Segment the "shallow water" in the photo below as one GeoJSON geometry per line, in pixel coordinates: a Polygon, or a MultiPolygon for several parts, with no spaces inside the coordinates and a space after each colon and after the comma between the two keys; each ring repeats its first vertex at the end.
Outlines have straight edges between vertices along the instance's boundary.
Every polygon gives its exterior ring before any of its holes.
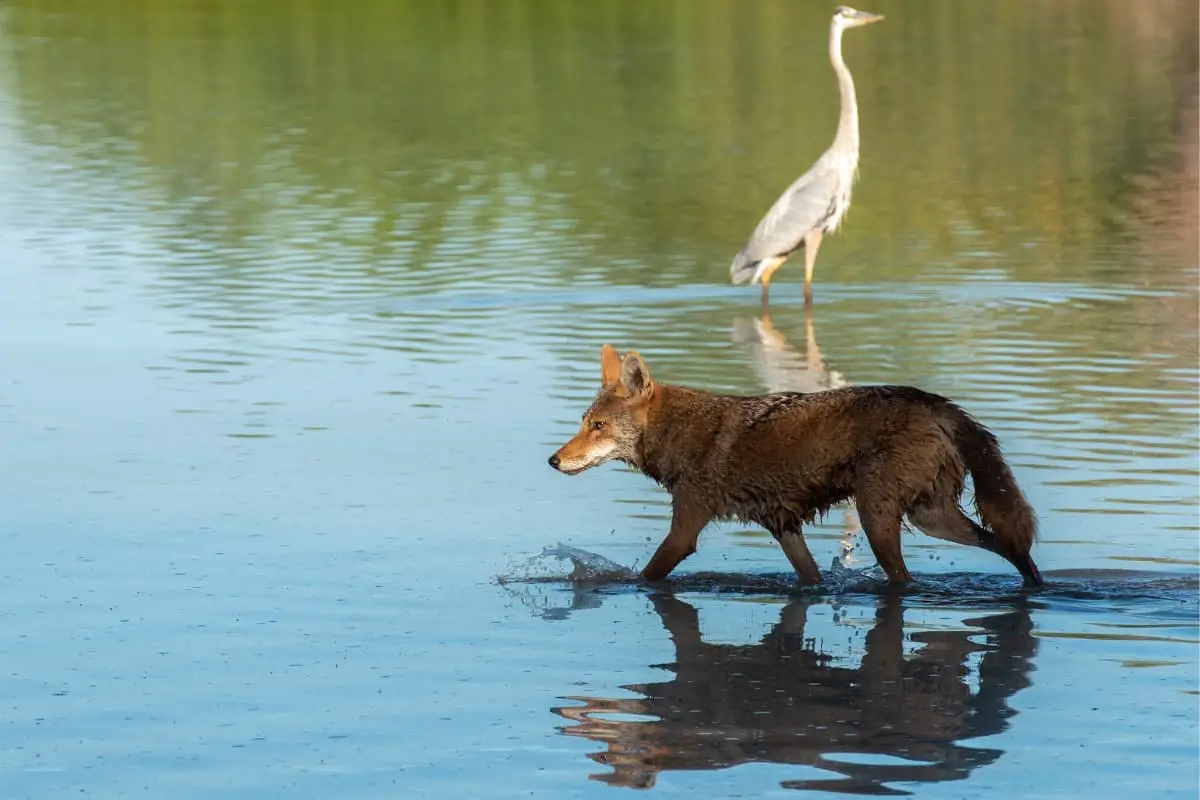
{"type": "Polygon", "coordinates": [[[727,286],[727,264],[768,204],[829,143],[838,101],[823,49],[828,8],[796,3],[370,3],[108,2],[0,0],[0,539],[0,659],[0,796],[607,796],[629,785],[717,797],[846,793],[1046,797],[1187,797],[1197,795],[1199,569],[1195,4],[879,2],[886,23],[847,35],[864,125],[861,179],[842,231],[822,245],[813,313],[801,306],[794,263],[778,273],[766,317],[754,288],[727,286]],[[642,351],[657,378],[738,393],[899,381],[955,397],[997,432],[1043,524],[1035,554],[1049,587],[1029,594],[999,558],[910,534],[903,547],[919,584],[904,594],[881,589],[862,542],[837,562],[854,515],[840,508],[806,534],[828,577],[818,590],[794,590],[777,547],[761,530],[720,524],[664,588],[633,579],[666,528],[667,498],[648,481],[614,466],[567,479],[544,461],[573,431],[598,382],[601,343],[642,351]]]}
{"type": "MultiPolygon", "coordinates": [[[[758,773],[706,777],[703,791],[755,794],[777,780],[782,788],[860,794],[898,794],[920,783],[922,794],[940,789],[956,797],[964,791],[939,784],[972,779],[971,791],[1014,790],[1020,796],[1060,795],[1066,783],[1104,793],[1113,790],[1101,781],[1127,779],[1122,770],[1063,781],[1062,773],[1075,769],[1094,770],[1096,739],[1120,739],[1124,757],[1144,763],[1136,791],[1156,795],[1186,794],[1186,783],[1173,770],[1191,755],[1175,726],[1186,728],[1193,715],[1156,691],[1143,698],[1127,674],[1182,665],[1168,654],[1195,643],[1196,576],[1122,570],[1047,571],[1045,590],[1029,594],[1010,581],[971,573],[941,574],[900,595],[861,573],[836,570],[816,589],[795,590],[787,575],[693,574],[674,581],[668,590],[633,591],[634,584],[585,553],[552,548],[549,556],[573,560],[572,591],[537,596],[542,583],[526,580],[505,585],[542,619],[559,622],[619,612],[627,602],[652,608],[673,650],[650,673],[602,693],[570,692],[553,711],[567,721],[559,730],[593,745],[588,757],[603,767],[588,776],[604,784],[642,788],[675,783],[675,771],[723,770],[759,765],[758,773]],[[1054,730],[1013,734],[1024,708],[1055,716],[1054,730]],[[1082,656],[1098,662],[1089,680],[1072,664],[1082,656]],[[1126,659],[1121,654],[1132,640],[1145,648],[1144,658],[1126,659]],[[988,776],[986,768],[1005,762],[1003,776],[988,776]],[[1120,623],[1098,621],[1104,615],[1121,615],[1120,623]],[[1056,669],[1060,682],[1038,675],[1056,669]]],[[[1161,690],[1195,694],[1185,676],[1153,678],[1161,690]]]]}

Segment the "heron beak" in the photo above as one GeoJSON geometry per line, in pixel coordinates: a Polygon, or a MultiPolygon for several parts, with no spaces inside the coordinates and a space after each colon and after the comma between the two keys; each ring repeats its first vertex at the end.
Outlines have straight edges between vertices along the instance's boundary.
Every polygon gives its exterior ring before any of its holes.
{"type": "Polygon", "coordinates": [[[884,15],[858,11],[854,19],[855,25],[860,26],[870,24],[881,21],[885,18],[884,15]]]}

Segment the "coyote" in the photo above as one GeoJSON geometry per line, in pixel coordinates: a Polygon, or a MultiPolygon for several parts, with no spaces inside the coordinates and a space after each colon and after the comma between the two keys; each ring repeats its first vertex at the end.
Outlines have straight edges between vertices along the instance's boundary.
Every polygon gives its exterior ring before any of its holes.
{"type": "Polygon", "coordinates": [[[632,350],[622,358],[608,343],[601,348],[601,390],[583,416],[578,433],[548,458],[552,467],[571,476],[611,460],[623,461],[665,487],[672,494],[671,528],[642,572],[644,580],[661,580],[695,550],[700,531],[712,520],[735,519],[764,526],[780,544],[802,584],[818,584],[820,571],[803,538],[801,527],[839,502],[853,498],[871,549],[892,584],[903,584],[911,579],[901,553],[901,518],[933,537],[984,548],[1010,561],[1029,586],[1043,583],[1030,552],[1038,528],[1035,514],[1019,488],[993,434],[950,400],[909,386],[857,386],[810,393],[786,392],[755,396],[720,395],[653,381],[644,359],[632,350]],[[967,471],[973,476],[979,525],[966,516],[959,504],[967,471]]]}

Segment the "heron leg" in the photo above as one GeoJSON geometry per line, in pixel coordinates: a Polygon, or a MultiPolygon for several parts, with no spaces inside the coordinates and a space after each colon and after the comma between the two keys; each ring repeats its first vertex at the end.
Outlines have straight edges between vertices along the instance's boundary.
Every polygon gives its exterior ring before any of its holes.
{"type": "Polygon", "coordinates": [[[781,256],[765,260],[760,269],[760,280],[762,288],[762,304],[764,309],[768,306],[768,299],[769,283],[773,274],[782,264],[786,260],[787,256],[781,256]]]}
{"type": "Polygon", "coordinates": [[[804,295],[807,304],[812,302],[812,278],[817,255],[823,236],[823,231],[819,228],[806,235],[804,242],[805,256],[805,272],[804,295]]]}

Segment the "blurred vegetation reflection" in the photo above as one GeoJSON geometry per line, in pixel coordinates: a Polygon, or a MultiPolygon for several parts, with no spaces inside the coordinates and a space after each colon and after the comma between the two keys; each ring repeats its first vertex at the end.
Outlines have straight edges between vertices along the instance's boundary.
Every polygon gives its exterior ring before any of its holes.
{"type": "MultiPolygon", "coordinates": [[[[213,0],[2,0],[0,19],[25,135],[60,148],[53,156],[108,176],[115,192],[131,192],[126,173],[136,173],[137,201],[170,213],[160,235],[226,249],[224,270],[269,256],[281,272],[316,263],[384,291],[393,278],[436,289],[468,279],[570,281],[647,285],[724,281],[728,260],[764,208],[829,142],[837,116],[837,92],[824,47],[830,4],[740,0],[536,2],[516,0],[225,1],[213,0]]],[[[905,280],[932,271],[993,269],[1024,280],[1180,281],[1162,266],[1162,243],[1194,273],[1197,15],[1195,3],[1068,0],[985,3],[879,0],[870,9],[888,14],[885,28],[847,43],[846,56],[858,81],[863,129],[863,174],[845,238],[827,244],[825,280],[905,280]],[[1148,245],[1114,258],[1114,248],[1141,241],[1148,245]]]]}

